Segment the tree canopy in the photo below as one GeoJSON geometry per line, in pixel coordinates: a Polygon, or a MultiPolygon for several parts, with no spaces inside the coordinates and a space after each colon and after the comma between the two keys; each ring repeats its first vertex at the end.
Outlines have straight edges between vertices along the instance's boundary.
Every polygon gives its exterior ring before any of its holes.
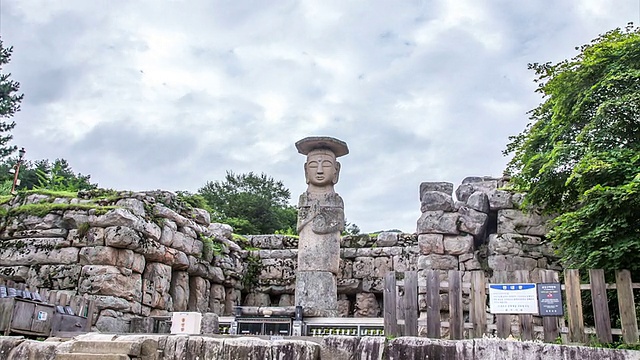
{"type": "Polygon", "coordinates": [[[244,174],[236,174],[231,171],[227,171],[224,181],[209,181],[198,192],[206,201],[213,211],[212,217],[217,221],[226,223],[234,227],[235,232],[243,234],[272,234],[276,232],[289,232],[296,228],[297,210],[292,206],[288,205],[291,196],[290,192],[281,181],[277,181],[263,173],[259,175],[252,172],[244,174]]]}
{"type": "Polygon", "coordinates": [[[4,48],[0,38],[0,158],[3,158],[11,154],[16,148],[15,146],[8,146],[8,142],[13,138],[10,132],[16,125],[15,121],[10,120],[16,112],[20,110],[20,104],[23,98],[23,94],[18,94],[19,87],[19,83],[10,79],[11,74],[3,71],[4,66],[9,63],[13,48],[12,47],[4,48]]]}
{"type": "MultiPolygon", "coordinates": [[[[97,189],[97,184],[90,183],[90,175],[84,175],[80,173],[75,173],[66,159],[57,159],[52,162],[43,158],[43,160],[29,161],[23,162],[20,169],[19,176],[21,181],[18,189],[45,189],[55,191],[75,191],[97,189]]],[[[8,171],[15,166],[17,159],[8,159],[0,164],[0,183],[4,184],[2,189],[6,188],[10,189],[13,179],[13,175],[8,171]]]]}
{"type": "Polygon", "coordinates": [[[566,265],[571,267],[640,270],[640,28],[630,27],[609,31],[580,48],[577,57],[557,63],[529,64],[537,76],[538,90],[545,99],[538,107],[530,111],[530,123],[523,132],[510,138],[511,142],[504,153],[514,155],[506,170],[513,176],[512,182],[516,190],[527,192],[524,205],[540,207],[556,216],[549,236],[557,247],[566,265]]]}

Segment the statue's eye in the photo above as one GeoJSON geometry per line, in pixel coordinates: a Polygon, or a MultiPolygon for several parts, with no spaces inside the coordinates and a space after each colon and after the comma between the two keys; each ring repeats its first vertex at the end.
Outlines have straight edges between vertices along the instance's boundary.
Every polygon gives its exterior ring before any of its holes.
{"type": "Polygon", "coordinates": [[[308,165],[311,168],[317,168],[319,166],[318,163],[319,162],[311,161],[313,162],[309,162],[308,165]]]}

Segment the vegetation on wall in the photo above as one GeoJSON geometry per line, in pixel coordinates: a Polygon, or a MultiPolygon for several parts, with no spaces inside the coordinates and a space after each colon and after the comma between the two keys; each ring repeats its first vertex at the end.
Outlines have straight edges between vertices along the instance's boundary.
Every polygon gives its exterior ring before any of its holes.
{"type": "Polygon", "coordinates": [[[531,122],[523,132],[512,138],[504,153],[514,155],[508,167],[515,190],[526,192],[525,205],[541,207],[550,213],[558,215],[549,234],[568,267],[640,270],[640,28],[629,27],[610,31],[579,48],[580,53],[574,58],[557,63],[529,64],[537,76],[538,90],[544,97],[544,102],[530,112],[531,122]]]}

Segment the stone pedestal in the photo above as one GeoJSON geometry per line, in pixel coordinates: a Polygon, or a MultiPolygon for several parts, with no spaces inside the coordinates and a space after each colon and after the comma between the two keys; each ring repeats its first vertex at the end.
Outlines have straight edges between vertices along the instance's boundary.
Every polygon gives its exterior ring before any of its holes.
{"type": "Polygon", "coordinates": [[[330,317],[337,317],[338,313],[337,298],[337,288],[336,277],[333,273],[324,271],[299,271],[296,275],[296,287],[295,291],[296,297],[296,306],[302,306],[303,308],[305,317],[315,317],[319,316],[330,317]]]}

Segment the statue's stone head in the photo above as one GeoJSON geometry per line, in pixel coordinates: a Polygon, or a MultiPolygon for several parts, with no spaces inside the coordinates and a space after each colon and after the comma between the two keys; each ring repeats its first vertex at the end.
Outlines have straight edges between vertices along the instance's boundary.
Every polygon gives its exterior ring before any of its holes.
{"type": "Polygon", "coordinates": [[[336,159],[341,156],[348,154],[348,147],[343,141],[329,137],[309,137],[296,142],[296,147],[300,153],[307,156],[307,160],[304,166],[306,181],[309,187],[317,190],[324,189],[333,190],[333,185],[338,182],[341,165],[336,159]]]}
{"type": "Polygon", "coordinates": [[[339,173],[341,165],[337,162],[335,154],[330,149],[315,149],[307,154],[307,160],[304,166],[306,183],[321,187],[329,186],[338,183],[339,173]]]}

